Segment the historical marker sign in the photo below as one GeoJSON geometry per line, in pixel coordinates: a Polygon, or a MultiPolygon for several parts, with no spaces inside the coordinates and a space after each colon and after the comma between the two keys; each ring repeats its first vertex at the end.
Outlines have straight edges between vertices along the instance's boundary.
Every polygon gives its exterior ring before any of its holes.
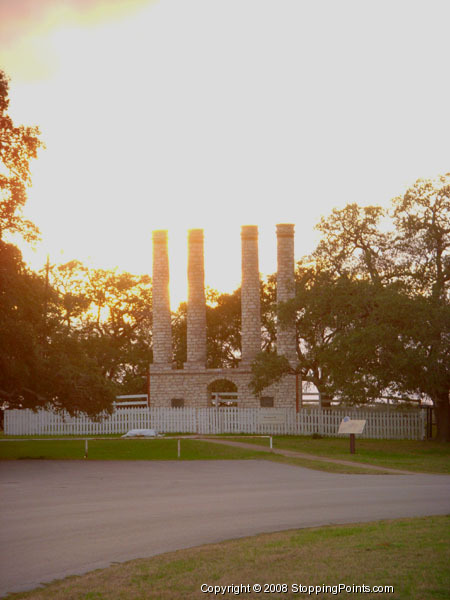
{"type": "Polygon", "coordinates": [[[286,411],[283,409],[275,409],[269,408],[267,409],[260,409],[258,417],[258,425],[273,424],[286,424],[286,411]]]}
{"type": "Polygon", "coordinates": [[[338,434],[362,434],[366,424],[366,420],[351,420],[346,417],[341,422],[339,427],[338,434]]]}
{"type": "Polygon", "coordinates": [[[347,415],[341,422],[339,427],[338,434],[350,434],[350,453],[353,454],[355,453],[355,434],[362,434],[367,420],[351,420],[347,415]]]}

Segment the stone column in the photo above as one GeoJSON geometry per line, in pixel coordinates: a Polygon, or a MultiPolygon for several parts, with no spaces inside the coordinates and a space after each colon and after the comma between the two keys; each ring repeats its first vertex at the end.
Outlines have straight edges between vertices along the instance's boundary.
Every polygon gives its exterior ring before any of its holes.
{"type": "Polygon", "coordinates": [[[171,321],[169,290],[169,270],[168,247],[167,242],[168,238],[166,230],[157,230],[152,233],[153,245],[153,265],[152,288],[153,316],[153,363],[155,367],[168,369],[172,367],[172,344],[171,321]]]}
{"type": "Polygon", "coordinates": [[[249,225],[241,227],[242,255],[241,319],[241,332],[242,364],[248,366],[253,360],[256,354],[261,351],[261,330],[260,307],[260,284],[258,254],[258,230],[257,226],[249,225]]]}
{"type": "Polygon", "coordinates": [[[185,368],[206,368],[206,307],[204,283],[204,235],[202,229],[193,229],[188,231],[188,299],[187,322],[187,363],[185,363],[185,368]]]}
{"type": "MultiPolygon", "coordinates": [[[[284,302],[294,297],[295,293],[295,271],[294,248],[294,224],[277,224],[277,231],[277,303],[284,302]]],[[[296,344],[295,325],[293,322],[282,328],[278,322],[277,326],[277,350],[278,354],[286,356],[290,362],[296,362],[296,344]]]]}

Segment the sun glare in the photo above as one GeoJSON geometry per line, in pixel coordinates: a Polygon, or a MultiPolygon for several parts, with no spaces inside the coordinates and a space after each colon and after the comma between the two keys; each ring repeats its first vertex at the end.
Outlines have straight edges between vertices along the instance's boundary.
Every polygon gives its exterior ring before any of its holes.
{"type": "Polygon", "coordinates": [[[275,224],[282,222],[296,223],[296,257],[312,252],[319,237],[313,228],[322,216],[350,202],[385,205],[418,178],[445,172],[450,159],[445,132],[448,125],[447,97],[442,88],[434,97],[431,111],[429,91],[417,85],[412,96],[408,91],[417,58],[432,74],[440,74],[449,39],[435,32],[429,45],[417,44],[419,27],[427,18],[440,27],[429,13],[411,13],[408,32],[401,29],[402,10],[389,12],[389,27],[383,25],[386,11],[382,7],[371,16],[384,32],[383,45],[363,18],[359,31],[349,26],[347,10],[338,11],[328,2],[329,18],[324,21],[321,5],[292,2],[249,1],[237,9],[237,4],[171,0],[157,2],[134,1],[129,12],[109,10],[106,2],[96,1],[84,12],[74,3],[70,11],[47,12],[44,21],[21,38],[26,54],[11,42],[0,57],[11,73],[11,113],[18,123],[39,124],[46,147],[32,166],[33,183],[25,213],[41,229],[43,242],[34,253],[24,247],[25,257],[34,266],[43,266],[48,252],[52,261],[77,259],[99,267],[151,274],[151,230],[169,230],[172,308],[186,296],[186,238],[189,227],[205,229],[206,285],[230,292],[240,283],[240,225],[252,223],[260,226],[260,270],[267,275],[276,269],[275,224]]]}

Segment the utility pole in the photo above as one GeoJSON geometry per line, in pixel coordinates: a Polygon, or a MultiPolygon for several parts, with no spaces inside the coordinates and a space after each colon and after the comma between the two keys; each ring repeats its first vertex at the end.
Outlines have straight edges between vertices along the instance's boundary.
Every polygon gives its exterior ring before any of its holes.
{"type": "Polygon", "coordinates": [[[49,254],[47,254],[47,258],[45,270],[45,281],[44,296],[43,319],[43,347],[47,346],[47,320],[48,304],[49,282],[49,271],[50,267],[49,254]]]}

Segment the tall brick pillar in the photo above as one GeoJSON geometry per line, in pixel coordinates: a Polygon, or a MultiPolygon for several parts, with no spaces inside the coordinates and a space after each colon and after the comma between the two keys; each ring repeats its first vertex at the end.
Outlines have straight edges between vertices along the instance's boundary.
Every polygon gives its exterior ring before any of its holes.
{"type": "Polygon", "coordinates": [[[169,279],[168,238],[166,230],[157,230],[152,232],[153,246],[153,274],[152,278],[153,314],[153,364],[159,368],[171,368],[172,364],[172,344],[171,321],[169,290],[169,279]]]}
{"type": "Polygon", "coordinates": [[[241,227],[242,257],[242,276],[241,299],[241,335],[242,361],[243,365],[251,363],[257,353],[261,351],[261,330],[260,307],[260,285],[258,251],[258,230],[257,226],[250,225],[241,227]]]}
{"type": "Polygon", "coordinates": [[[188,300],[187,323],[187,363],[185,363],[185,368],[205,368],[206,364],[206,311],[204,281],[204,237],[202,229],[193,229],[188,231],[188,300]]]}
{"type": "MultiPolygon", "coordinates": [[[[295,271],[294,248],[294,224],[277,224],[277,303],[286,301],[294,297],[295,293],[295,271]]],[[[277,324],[277,352],[286,356],[290,362],[296,362],[296,348],[295,325],[293,321],[285,327],[281,328],[280,324],[277,324]]]]}

